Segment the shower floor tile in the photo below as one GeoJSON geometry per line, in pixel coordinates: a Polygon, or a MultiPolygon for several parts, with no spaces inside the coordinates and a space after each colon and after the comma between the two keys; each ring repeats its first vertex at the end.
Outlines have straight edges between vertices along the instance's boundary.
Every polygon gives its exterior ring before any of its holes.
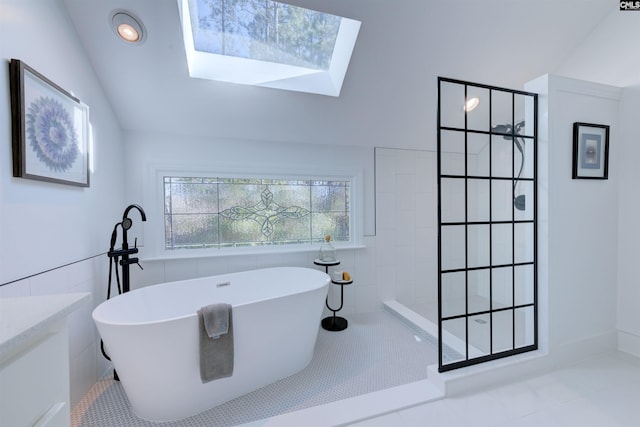
{"type": "Polygon", "coordinates": [[[387,312],[377,312],[346,315],[350,326],[342,332],[330,332],[320,329],[314,356],[308,367],[298,373],[192,417],[176,422],[154,423],[141,420],[133,414],[121,385],[110,377],[100,380],[72,411],[72,427],[159,427],[232,426],[325,404],[426,379],[428,366],[437,362],[437,350],[431,342],[387,312]]]}

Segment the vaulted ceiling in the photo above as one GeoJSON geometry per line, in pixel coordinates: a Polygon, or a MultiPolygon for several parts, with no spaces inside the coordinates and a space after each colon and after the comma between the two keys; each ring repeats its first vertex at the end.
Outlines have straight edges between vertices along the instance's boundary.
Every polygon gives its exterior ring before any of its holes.
{"type": "Polygon", "coordinates": [[[362,24],[340,97],[331,97],[189,78],[187,69],[176,0],[62,0],[124,130],[197,135],[222,138],[362,145],[423,147],[435,138],[436,92],[438,75],[521,90],[526,82],[547,72],[619,86],[640,84],[640,56],[633,49],[640,37],[640,12],[620,12],[616,0],[289,0],[292,4],[356,19],[362,24]],[[117,39],[109,25],[110,12],[115,9],[130,10],[142,20],[148,32],[145,43],[131,47],[117,39]]]}

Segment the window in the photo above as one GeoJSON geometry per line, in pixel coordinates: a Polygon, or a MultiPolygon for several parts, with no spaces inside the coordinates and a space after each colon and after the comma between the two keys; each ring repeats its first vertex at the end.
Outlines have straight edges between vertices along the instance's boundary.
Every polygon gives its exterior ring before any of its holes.
{"type": "Polygon", "coordinates": [[[191,77],[337,96],[339,95],[359,30],[361,22],[329,14],[270,0],[178,0],[180,9],[186,56],[191,77]]]}
{"type": "Polygon", "coordinates": [[[166,250],[193,249],[309,244],[322,242],[326,234],[330,234],[335,242],[351,242],[351,180],[307,180],[164,176],[164,222],[166,250]]]}

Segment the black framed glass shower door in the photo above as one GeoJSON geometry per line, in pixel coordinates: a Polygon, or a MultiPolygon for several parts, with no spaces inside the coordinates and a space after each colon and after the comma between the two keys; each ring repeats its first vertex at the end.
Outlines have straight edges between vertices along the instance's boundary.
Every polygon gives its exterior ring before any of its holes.
{"type": "Polygon", "coordinates": [[[537,94],[439,77],[438,82],[438,246],[439,371],[445,371],[537,349],[538,344],[536,255],[537,249],[536,215],[537,205],[536,177],[537,161],[537,94]]]}

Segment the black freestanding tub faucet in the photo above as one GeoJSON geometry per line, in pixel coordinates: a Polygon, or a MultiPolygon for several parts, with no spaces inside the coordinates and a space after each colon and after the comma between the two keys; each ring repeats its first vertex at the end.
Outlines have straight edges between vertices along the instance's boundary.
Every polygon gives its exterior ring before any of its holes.
{"type": "Polygon", "coordinates": [[[137,257],[133,258],[129,258],[129,254],[133,254],[138,252],[137,243],[137,239],[134,245],[134,248],[130,249],[128,248],[127,232],[131,227],[133,223],[131,219],[128,217],[129,211],[133,208],[137,209],[140,213],[142,221],[146,223],[146,215],[142,207],[136,204],[130,204],[125,210],[123,214],[122,226],[123,230],[122,249],[124,252],[120,261],[120,265],[122,266],[123,280],[123,293],[130,291],[130,285],[129,266],[132,264],[139,264],[139,260],[137,257]]]}
{"type": "MultiPolygon", "coordinates": [[[[137,209],[141,216],[142,221],[146,221],[146,215],[142,207],[136,204],[131,204],[124,211],[122,221],[115,225],[111,236],[110,249],[107,254],[110,260],[107,296],[108,300],[111,295],[111,285],[113,268],[115,265],[115,272],[118,289],[118,293],[127,293],[130,289],[130,273],[129,269],[131,264],[137,264],[142,270],[137,257],[130,258],[130,255],[138,253],[137,242],[137,238],[133,248],[129,248],[127,232],[132,227],[133,222],[128,216],[131,209],[137,209]],[[115,249],[118,225],[122,228],[122,245],[121,249],[115,249]],[[122,288],[120,285],[120,280],[118,270],[118,266],[122,266],[122,288]]],[[[101,349],[102,353],[107,360],[111,360],[104,348],[103,343],[101,339],[101,349]]],[[[120,381],[117,373],[114,369],[114,380],[120,381]]]]}
{"type": "Polygon", "coordinates": [[[136,257],[130,257],[130,255],[138,253],[137,242],[137,238],[133,248],[129,248],[128,239],[128,230],[132,227],[133,222],[129,217],[129,212],[133,209],[137,209],[141,216],[142,221],[146,221],[146,215],[142,207],[136,204],[131,204],[124,210],[122,222],[118,223],[114,228],[111,241],[111,247],[108,256],[116,260],[116,277],[117,275],[117,263],[122,267],[122,293],[130,291],[130,273],[129,268],[131,264],[137,264],[142,268],[139,264],[139,259],[136,257]],[[119,250],[114,249],[115,242],[117,235],[117,230],[118,224],[122,229],[122,246],[119,250]]]}

